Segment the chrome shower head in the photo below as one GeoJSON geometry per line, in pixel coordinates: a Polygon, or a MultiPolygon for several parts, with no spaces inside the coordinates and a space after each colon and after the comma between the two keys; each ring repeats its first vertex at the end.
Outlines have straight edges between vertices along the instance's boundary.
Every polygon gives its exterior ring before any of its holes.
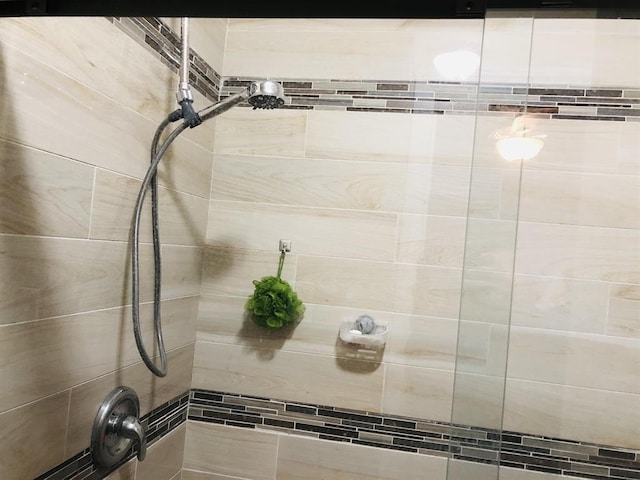
{"type": "Polygon", "coordinates": [[[271,109],[283,106],[285,102],[284,97],[284,90],[281,84],[274,81],[266,80],[252,82],[242,90],[198,112],[201,120],[203,122],[220,114],[244,101],[248,101],[251,106],[255,109],[271,109]]]}
{"type": "Polygon", "coordinates": [[[257,81],[251,83],[248,89],[249,94],[248,103],[255,109],[271,109],[281,107],[284,103],[284,93],[282,85],[277,82],[267,80],[265,81],[257,81]]]}

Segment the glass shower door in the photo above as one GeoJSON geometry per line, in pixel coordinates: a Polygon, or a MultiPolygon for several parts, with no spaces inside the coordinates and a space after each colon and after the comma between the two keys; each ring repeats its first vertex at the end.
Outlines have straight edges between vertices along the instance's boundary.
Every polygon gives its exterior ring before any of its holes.
{"type": "Polygon", "coordinates": [[[521,480],[555,478],[560,475],[588,478],[636,478],[640,473],[640,415],[637,408],[640,392],[640,184],[640,19],[586,18],[590,12],[572,12],[571,18],[514,17],[502,18],[489,12],[485,25],[466,238],[452,417],[452,445],[447,477],[452,480],[481,479],[521,480]]]}
{"type": "Polygon", "coordinates": [[[536,121],[535,109],[528,105],[529,70],[533,18],[502,18],[488,14],[484,24],[483,45],[478,89],[474,145],[470,178],[470,194],[467,217],[456,366],[452,407],[452,438],[447,478],[451,480],[482,480],[497,479],[502,436],[504,400],[518,220],[520,186],[524,153],[520,151],[530,134],[529,130],[536,121]]]}

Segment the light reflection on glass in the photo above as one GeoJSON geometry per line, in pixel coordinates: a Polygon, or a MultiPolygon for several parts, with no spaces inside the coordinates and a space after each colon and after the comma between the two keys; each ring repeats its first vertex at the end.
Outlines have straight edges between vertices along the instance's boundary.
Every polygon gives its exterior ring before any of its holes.
{"type": "Polygon", "coordinates": [[[462,81],[467,79],[473,75],[478,69],[480,62],[480,58],[478,54],[466,50],[458,49],[458,50],[442,53],[433,58],[433,62],[437,70],[445,79],[455,81],[462,81]]]}

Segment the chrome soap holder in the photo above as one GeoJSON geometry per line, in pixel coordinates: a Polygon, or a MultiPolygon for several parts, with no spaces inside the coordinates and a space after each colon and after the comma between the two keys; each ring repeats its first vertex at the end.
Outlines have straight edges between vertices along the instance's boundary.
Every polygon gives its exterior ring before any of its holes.
{"type": "Polygon", "coordinates": [[[361,315],[355,321],[351,320],[343,321],[340,326],[339,333],[340,339],[345,342],[358,345],[374,348],[378,348],[383,347],[386,343],[387,335],[389,327],[386,322],[377,321],[368,315],[361,315]]]}

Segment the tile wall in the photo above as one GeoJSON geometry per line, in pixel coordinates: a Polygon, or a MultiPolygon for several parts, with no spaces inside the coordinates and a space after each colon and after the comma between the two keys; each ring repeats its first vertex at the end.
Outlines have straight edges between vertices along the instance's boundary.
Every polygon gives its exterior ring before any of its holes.
{"type": "MultiPolygon", "coordinates": [[[[0,19],[0,151],[2,208],[0,212],[0,375],[0,477],[4,480],[34,478],[89,448],[92,423],[102,401],[111,390],[122,383],[134,388],[140,397],[143,415],[190,389],[195,332],[212,163],[213,131],[211,126],[184,133],[160,171],[161,234],[164,266],[162,311],[170,366],[167,378],[154,378],[139,361],[131,329],[128,237],[133,205],[149,159],[149,146],[158,122],[175,107],[176,75],[128,35],[105,18],[24,18],[0,19]]],[[[112,478],[168,479],[180,472],[185,426],[155,444],[148,456],[166,458],[171,465],[149,461],[139,465],[135,461],[112,478]],[[168,460],[167,451],[175,449],[181,454],[168,460]]],[[[144,279],[141,289],[144,340],[152,347],[151,312],[152,285],[144,279]]],[[[141,257],[145,278],[149,278],[151,254],[149,224],[144,218],[141,257]]]]}
{"type": "MultiPolygon", "coordinates": [[[[218,119],[205,260],[192,387],[483,427],[555,438],[638,449],[637,384],[640,348],[637,328],[640,242],[638,185],[640,53],[638,20],[487,19],[483,34],[481,22],[230,19],[222,76],[226,77],[272,78],[323,85],[315,92],[294,92],[289,109],[268,112],[235,109],[218,119]],[[478,119],[457,108],[410,114],[420,99],[402,103],[348,90],[356,82],[390,85],[448,81],[430,63],[438,45],[484,53],[482,70],[468,81],[482,80],[478,119]],[[284,273],[308,307],[303,321],[293,330],[272,333],[259,330],[244,315],[244,302],[252,290],[251,280],[276,272],[279,238],[293,240],[284,273]],[[514,113],[529,113],[528,126],[546,139],[542,153],[527,165],[504,163],[495,150],[495,133],[510,128],[514,113]],[[361,352],[337,340],[339,322],[365,313],[391,324],[385,352],[361,352]],[[505,413],[502,417],[505,364],[508,355],[505,413]],[[343,83],[331,93],[329,79],[343,83]],[[344,103],[351,94],[363,103],[344,103]]],[[[450,101],[462,105],[474,95],[458,85],[448,89],[450,101]]],[[[534,479],[541,474],[509,471],[503,475],[534,479]]],[[[223,433],[221,426],[193,426],[199,439],[207,428],[223,433]]],[[[189,455],[193,470],[205,468],[189,455]]],[[[305,468],[321,468],[309,458],[305,468]]]]}
{"type": "MultiPolygon", "coordinates": [[[[468,110],[418,114],[379,107],[352,112],[336,97],[269,112],[239,108],[226,113],[213,124],[184,133],[161,173],[164,224],[165,322],[172,372],[167,380],[153,379],[140,363],[128,332],[127,235],[132,201],[148,160],[147,147],[156,124],[174,105],[175,74],[158,62],[157,45],[132,40],[147,19],[132,27],[126,19],[45,19],[5,19],[0,34],[4,120],[0,137],[7,207],[0,218],[3,268],[1,340],[3,393],[0,406],[4,450],[2,478],[32,478],[87,448],[93,412],[110,389],[123,382],[137,389],[146,412],[192,387],[201,389],[491,428],[501,421],[508,431],[636,449],[638,348],[638,179],[639,123],[633,111],[640,83],[638,21],[501,19],[452,21],[232,19],[197,29],[193,41],[210,50],[204,58],[222,77],[392,83],[447,82],[430,60],[442,45],[483,53],[482,71],[466,80],[491,86],[493,104],[517,106],[473,117],[468,110]],[[264,333],[243,316],[252,280],[275,272],[280,238],[294,242],[283,273],[308,307],[296,329],[264,333]],[[523,104],[547,144],[534,164],[503,164],[494,150],[495,130],[507,128],[523,104]],[[361,351],[337,340],[339,322],[366,313],[391,324],[385,351],[361,351]],[[517,89],[527,85],[555,90],[555,108],[581,119],[553,119],[533,106],[543,92],[517,89]],[[33,452],[20,447],[62,431],[67,440],[33,452]],[[603,91],[591,104],[576,102],[569,90],[603,91]],[[507,353],[509,360],[504,420],[500,385],[507,353]],[[626,121],[605,122],[603,107],[626,121]],[[618,89],[630,103],[622,106],[614,100],[618,89]],[[511,315],[513,326],[509,338],[505,325],[511,315]],[[464,354],[456,371],[456,348],[464,354]]],[[[355,471],[390,479],[413,471],[443,480],[447,462],[441,457],[269,434],[192,421],[154,447],[159,457],[185,443],[183,479],[260,478],[277,478],[354,478],[355,471]]],[[[170,478],[178,471],[146,472],[163,464],[131,462],[111,478],[170,478]]],[[[478,479],[480,464],[456,461],[457,477],[478,479]]],[[[544,474],[507,468],[503,478],[534,480],[544,474]]],[[[474,97],[458,83],[448,97],[461,105],[474,97]]],[[[150,285],[143,285],[143,301],[149,302],[150,285]]],[[[167,51],[164,63],[176,67],[167,51]]]]}

